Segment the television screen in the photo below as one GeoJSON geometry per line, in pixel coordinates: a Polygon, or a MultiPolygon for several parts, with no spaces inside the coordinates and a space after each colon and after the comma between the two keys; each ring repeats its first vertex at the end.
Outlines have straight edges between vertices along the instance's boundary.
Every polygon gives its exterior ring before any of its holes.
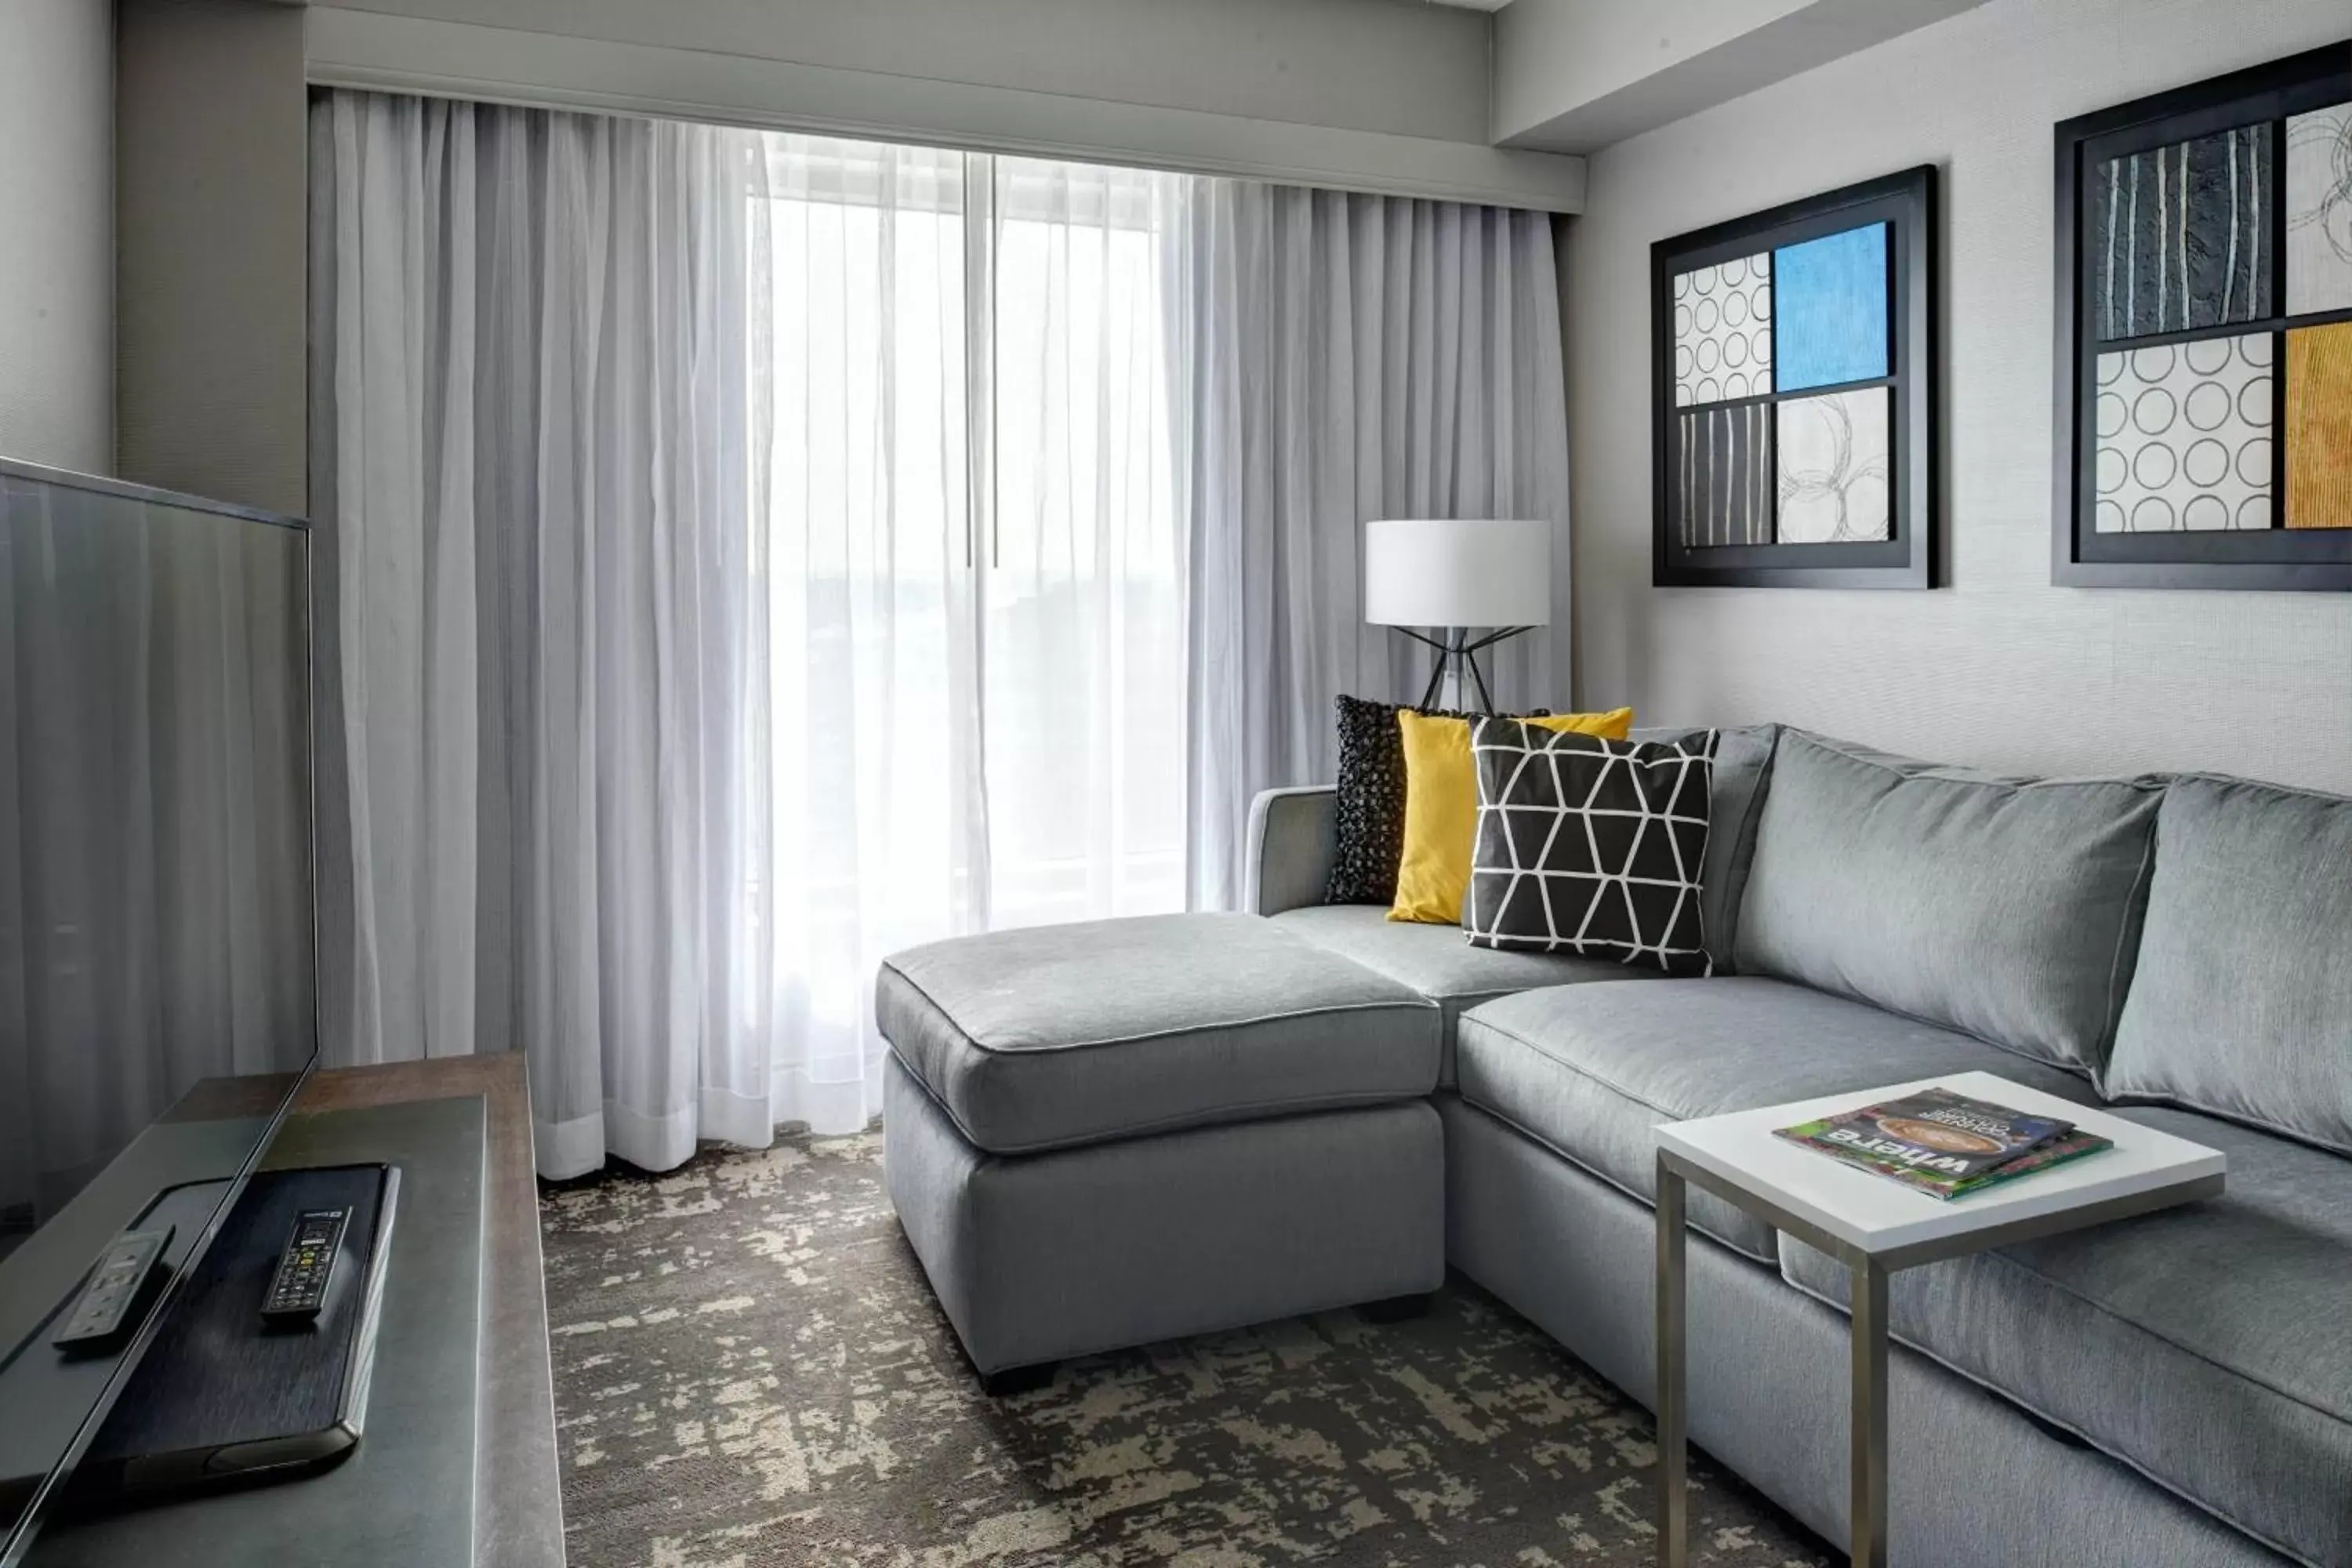
{"type": "Polygon", "coordinates": [[[173,1290],[205,1246],[313,1058],[315,1040],[307,531],[297,521],[0,460],[0,1563],[24,1543],[37,1500],[105,1413],[173,1290]],[[100,1260],[123,1232],[171,1236],[111,1337],[65,1348],[56,1342],[100,1260]]]}

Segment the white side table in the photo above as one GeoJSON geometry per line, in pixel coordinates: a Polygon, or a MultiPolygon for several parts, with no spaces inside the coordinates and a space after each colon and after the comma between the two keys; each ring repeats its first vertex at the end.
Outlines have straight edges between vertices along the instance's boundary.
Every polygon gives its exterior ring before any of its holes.
{"type": "Polygon", "coordinates": [[[1692,1183],[1845,1262],[1851,1275],[1851,1559],[1857,1568],[1883,1568],[1886,1561],[1887,1278],[1895,1270],[2121,1218],[2221,1194],[2226,1168],[2222,1153],[1980,1071],[1964,1073],[1657,1126],[1656,1279],[1657,1427],[1662,1568],[1685,1568],[1688,1541],[1685,1329],[1685,1183],[1692,1183]],[[1774,1136],[1775,1130],[1938,1086],[2022,1111],[2060,1116],[2114,1142],[2114,1149],[1955,1200],[1940,1200],[1774,1136]]]}

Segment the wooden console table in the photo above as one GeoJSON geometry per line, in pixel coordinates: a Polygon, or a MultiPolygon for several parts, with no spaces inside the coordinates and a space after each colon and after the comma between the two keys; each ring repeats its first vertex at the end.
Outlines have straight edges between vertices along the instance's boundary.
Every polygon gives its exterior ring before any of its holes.
{"type": "Polygon", "coordinates": [[[293,1114],[365,1109],[418,1100],[479,1095],[486,1101],[487,1158],[477,1459],[476,1568],[563,1568],[563,1529],[530,1107],[524,1056],[511,1053],[325,1070],[313,1074],[294,1103],[293,1114]]]}
{"type": "MultiPolygon", "coordinates": [[[[151,1560],[203,1567],[299,1562],[320,1568],[562,1568],[565,1553],[528,1079],[522,1056],[501,1054],[317,1072],[306,1082],[260,1164],[264,1170],[384,1162],[404,1173],[365,1425],[358,1450],[325,1470],[272,1484],[151,1500],[150,1506],[53,1519],[30,1547],[27,1568],[102,1568],[151,1560]]],[[[218,1088],[204,1110],[230,1115],[256,1085],[245,1079],[218,1088]]]]}

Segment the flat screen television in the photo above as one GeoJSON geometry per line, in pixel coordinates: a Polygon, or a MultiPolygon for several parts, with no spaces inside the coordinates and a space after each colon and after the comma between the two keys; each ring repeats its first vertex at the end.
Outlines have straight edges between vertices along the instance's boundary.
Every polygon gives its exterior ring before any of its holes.
{"type": "Polygon", "coordinates": [[[308,534],[300,521],[0,459],[0,1565],[16,1561],[253,1171],[316,1052],[308,534]],[[125,1231],[172,1236],[113,1333],[69,1351],[57,1345],[99,1262],[125,1231]]]}

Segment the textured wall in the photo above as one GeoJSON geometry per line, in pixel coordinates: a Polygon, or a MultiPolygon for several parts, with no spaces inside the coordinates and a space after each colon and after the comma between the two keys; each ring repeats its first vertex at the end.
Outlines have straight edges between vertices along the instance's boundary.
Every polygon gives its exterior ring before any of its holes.
{"type": "Polygon", "coordinates": [[[112,19],[110,0],[0,0],[0,454],[81,471],[108,474],[113,463],[112,314],[112,19]]]}
{"type": "Polygon", "coordinates": [[[1592,159],[1587,215],[1572,221],[1569,258],[1570,417],[1575,481],[1578,688],[1583,706],[1633,702],[1646,721],[1780,720],[1928,757],[2047,772],[2209,767],[2352,793],[2352,596],[2071,590],[2051,586],[2053,125],[2059,120],[2352,35],[2352,10],[2306,0],[1995,0],[1980,8],[1623,143],[1592,159]],[[1944,169],[1942,385],[1947,584],[1934,594],[1652,588],[1647,250],[1654,239],[1921,162],[1944,169]]]}
{"type": "Polygon", "coordinates": [[[1486,132],[1488,22],[1479,13],[1402,3],[1367,6],[1362,0],[319,0],[330,5],[542,33],[646,44],[1276,121],[1483,143],[1486,132]]]}
{"type": "Polygon", "coordinates": [[[119,470],[122,478],[219,500],[299,513],[306,510],[307,105],[302,9],[247,0],[121,0],[117,154],[117,395],[119,470]]]}

